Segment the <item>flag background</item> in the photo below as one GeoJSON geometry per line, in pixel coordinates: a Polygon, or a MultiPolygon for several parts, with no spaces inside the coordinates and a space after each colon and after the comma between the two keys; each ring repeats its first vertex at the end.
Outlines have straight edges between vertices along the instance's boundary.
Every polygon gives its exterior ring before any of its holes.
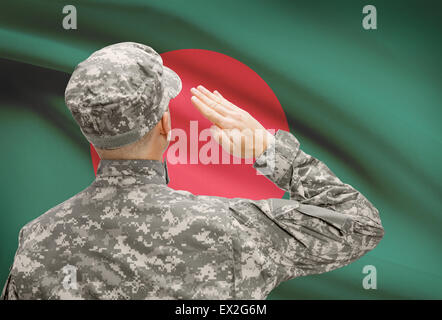
{"type": "Polygon", "coordinates": [[[160,52],[190,48],[205,49],[224,53],[246,64],[259,74],[274,91],[286,114],[291,131],[298,137],[304,150],[325,162],[342,180],[356,187],[379,209],[386,234],[378,247],[350,266],[325,274],[296,279],[283,283],[270,294],[269,299],[442,299],[442,252],[441,153],[442,49],[442,6],[440,1],[205,1],[83,0],[79,1],[5,0],[0,3],[0,142],[1,153],[0,178],[0,283],[4,283],[16,249],[18,232],[23,225],[85,188],[94,178],[88,143],[82,136],[64,104],[64,89],[74,67],[94,51],[111,43],[130,41],[148,44],[160,52]],[[378,15],[378,29],[367,31],[362,28],[362,7],[367,4],[376,5],[378,15]],[[77,6],[78,30],[64,30],[62,8],[69,4],[77,6]],[[364,290],[362,286],[364,265],[374,265],[377,269],[377,290],[364,290]]]}

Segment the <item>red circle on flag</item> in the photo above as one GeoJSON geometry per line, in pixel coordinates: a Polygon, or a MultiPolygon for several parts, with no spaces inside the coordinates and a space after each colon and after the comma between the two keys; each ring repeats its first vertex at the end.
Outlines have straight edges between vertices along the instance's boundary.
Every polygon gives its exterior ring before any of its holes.
{"type": "MultiPolygon", "coordinates": [[[[177,151],[171,154],[169,149],[174,143],[178,143],[179,135],[175,135],[165,153],[168,161],[169,187],[178,190],[186,190],[199,195],[210,195],[228,197],[237,197],[253,199],[280,198],[285,193],[264,176],[258,174],[251,164],[242,159],[240,164],[234,163],[234,158],[219,147],[219,159],[218,164],[203,164],[200,160],[200,152],[205,151],[215,142],[211,141],[211,137],[201,135],[202,131],[210,127],[211,123],[198,112],[190,101],[191,96],[190,89],[201,84],[211,91],[218,90],[225,98],[251,114],[267,129],[275,132],[279,129],[289,131],[285,114],[277,98],[271,89],[260,76],[247,66],[232,57],[213,51],[197,49],[182,49],[161,54],[165,66],[169,67],[180,76],[182,83],[182,91],[175,99],[171,100],[169,107],[173,130],[179,130],[187,136],[186,143],[181,142],[181,146],[187,146],[186,154],[177,151]],[[226,165],[226,158],[230,159],[226,165]]],[[[95,174],[97,170],[100,158],[91,144],[91,155],[95,174]]]]}

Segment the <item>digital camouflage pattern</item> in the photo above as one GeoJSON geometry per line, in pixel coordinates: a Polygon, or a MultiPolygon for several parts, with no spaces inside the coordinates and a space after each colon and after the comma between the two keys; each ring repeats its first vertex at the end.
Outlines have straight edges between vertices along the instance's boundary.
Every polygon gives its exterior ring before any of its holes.
{"type": "Polygon", "coordinates": [[[275,135],[276,139],[253,165],[260,171],[269,166],[275,169],[267,173],[267,177],[282,189],[290,192],[290,200],[280,199],[254,200],[197,195],[169,188],[166,183],[166,169],[159,160],[101,160],[95,180],[88,188],[42,215],[22,228],[19,237],[19,245],[12,268],[2,295],[4,299],[264,299],[279,283],[296,277],[326,272],[347,265],[378,245],[384,234],[377,209],[360,193],[351,186],[340,181],[323,162],[301,151],[298,140],[290,133],[280,130],[275,135]],[[62,269],[72,265],[77,271],[77,287],[65,289],[63,285],[65,274],[62,269]]]}
{"type": "Polygon", "coordinates": [[[176,73],[163,65],[162,57],[151,48],[142,44],[130,42],[122,42],[105,47],[95,52],[88,58],[77,66],[72,75],[65,90],[65,102],[88,141],[98,148],[105,149],[115,149],[137,141],[157,124],[166,110],[171,99],[177,96],[182,87],[180,79],[176,73]]]}

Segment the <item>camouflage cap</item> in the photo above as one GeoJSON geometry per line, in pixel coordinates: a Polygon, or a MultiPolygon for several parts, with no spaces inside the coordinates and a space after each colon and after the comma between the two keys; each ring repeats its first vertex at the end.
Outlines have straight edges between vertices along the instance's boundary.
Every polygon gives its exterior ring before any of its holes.
{"type": "Polygon", "coordinates": [[[161,56],[151,48],[142,44],[130,42],[124,42],[111,45],[94,52],[91,56],[77,66],[68,83],[65,93],[65,102],[86,138],[96,147],[103,149],[115,149],[133,143],[142,137],[158,123],[168,106],[170,99],[176,97],[181,90],[181,80],[175,72],[164,66],[161,56]]]}

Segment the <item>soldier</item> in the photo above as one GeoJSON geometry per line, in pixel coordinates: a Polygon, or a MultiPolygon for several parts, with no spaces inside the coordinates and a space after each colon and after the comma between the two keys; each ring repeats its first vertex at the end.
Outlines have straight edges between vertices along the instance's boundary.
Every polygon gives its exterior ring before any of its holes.
{"type": "Polygon", "coordinates": [[[270,199],[255,201],[246,199],[196,195],[168,188],[167,166],[162,161],[171,127],[168,103],[181,91],[181,81],[173,71],[163,66],[161,57],[150,47],[141,44],[125,42],[103,48],[78,65],[71,77],[65,92],[66,103],[84,135],[95,147],[101,159],[95,180],[85,189],[24,226],[19,233],[19,245],[2,295],[3,299],[263,299],[282,282],[296,277],[327,272],[351,263],[376,246],[384,234],[377,209],[360,193],[351,186],[340,181],[323,162],[301,151],[299,142],[291,133],[280,130],[273,136],[248,113],[231,103],[217,92],[211,92],[201,86],[192,89],[191,103],[213,123],[212,134],[225,150],[241,157],[255,157],[254,167],[263,173],[280,188],[290,193],[290,199],[270,199]]]}

